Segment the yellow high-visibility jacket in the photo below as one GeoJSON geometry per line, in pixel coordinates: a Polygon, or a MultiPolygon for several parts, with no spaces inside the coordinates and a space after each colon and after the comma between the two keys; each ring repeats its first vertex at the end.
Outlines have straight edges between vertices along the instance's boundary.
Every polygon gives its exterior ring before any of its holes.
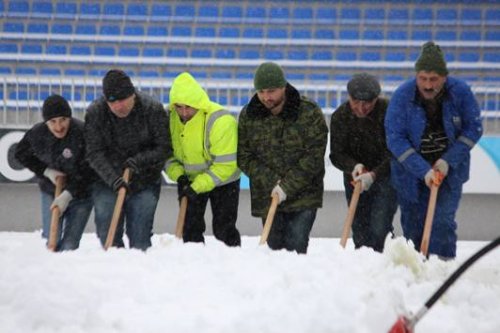
{"type": "Polygon", "coordinates": [[[192,182],[191,186],[196,193],[208,192],[219,186],[238,180],[241,173],[237,166],[237,120],[224,107],[210,100],[207,94],[196,80],[189,73],[183,72],[174,81],[170,93],[170,103],[169,107],[170,119],[170,130],[174,155],[167,161],[166,170],[168,177],[175,181],[182,175],[186,174],[192,182]],[[183,124],[174,107],[176,103],[187,105],[199,111],[190,120],[183,124]]]}

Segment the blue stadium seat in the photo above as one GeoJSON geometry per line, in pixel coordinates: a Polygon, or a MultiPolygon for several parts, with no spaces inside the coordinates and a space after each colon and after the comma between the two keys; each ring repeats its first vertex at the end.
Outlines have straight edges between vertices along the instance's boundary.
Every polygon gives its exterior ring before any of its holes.
{"type": "Polygon", "coordinates": [[[450,52],[446,52],[444,55],[446,63],[447,62],[451,62],[455,61],[455,54],[454,54],[450,52]]]}
{"type": "Polygon", "coordinates": [[[97,56],[114,56],[115,54],[115,50],[113,47],[103,46],[95,46],[94,50],[94,54],[97,56]]]}
{"type": "Polygon", "coordinates": [[[427,41],[432,40],[432,32],[429,30],[414,30],[416,31],[412,31],[412,40],[421,41],[427,41]]]}
{"type": "Polygon", "coordinates": [[[41,15],[45,16],[47,15],[51,15],[53,11],[53,7],[51,2],[41,1],[34,1],[32,5],[32,14],[37,15],[41,15]]]}
{"type": "Polygon", "coordinates": [[[208,48],[200,49],[194,48],[196,49],[191,50],[191,57],[196,58],[211,58],[212,56],[212,50],[208,48]]]}
{"type": "Polygon", "coordinates": [[[385,11],[383,7],[375,7],[371,8],[366,8],[364,11],[364,18],[365,22],[377,23],[382,22],[385,20],[385,11]]]}
{"type": "Polygon", "coordinates": [[[500,63],[500,53],[496,52],[485,52],[483,55],[483,61],[489,62],[493,62],[500,63]]]}
{"type": "Polygon", "coordinates": [[[118,53],[119,56],[126,57],[138,57],[140,53],[138,48],[136,47],[126,46],[128,47],[120,47],[118,53]]]}
{"type": "Polygon", "coordinates": [[[294,39],[310,39],[311,37],[311,30],[309,29],[293,29],[291,32],[291,38],[294,39]]]}
{"type": "Polygon", "coordinates": [[[45,53],[50,54],[63,55],[67,54],[67,50],[66,45],[62,44],[52,44],[46,46],[46,50],[45,53]]]}
{"type": "Polygon", "coordinates": [[[151,19],[154,20],[163,20],[168,17],[172,16],[172,10],[170,6],[171,5],[160,3],[153,3],[151,7],[151,19]]]}
{"type": "Polygon", "coordinates": [[[91,24],[78,24],[76,27],[75,32],[76,34],[87,35],[96,35],[97,33],[97,29],[95,25],[91,24]]]}
{"type": "Polygon", "coordinates": [[[459,54],[458,61],[467,62],[476,62],[480,60],[479,54],[476,52],[462,52],[459,54]]]}
{"type": "Polygon", "coordinates": [[[406,60],[406,56],[404,52],[391,51],[387,51],[385,58],[386,61],[404,61],[406,60]]]}
{"type": "Polygon", "coordinates": [[[380,61],[381,59],[381,57],[380,52],[374,51],[362,51],[360,55],[360,60],[365,61],[380,61]]]}
{"type": "Polygon", "coordinates": [[[35,68],[31,67],[16,67],[15,70],[15,74],[22,75],[36,75],[37,72],[35,68]]]}
{"type": "Polygon", "coordinates": [[[409,12],[407,8],[390,8],[388,14],[388,20],[389,24],[408,24],[409,16],[409,12]]]}
{"type": "MultiPolygon", "coordinates": [[[[324,81],[329,80],[329,75],[326,73],[313,73],[309,74],[309,79],[313,81],[324,81]]],[[[318,98],[318,102],[319,104],[319,100],[318,98]]],[[[324,98],[323,101],[325,101],[324,98]]],[[[324,107],[323,105],[322,107],[324,107]]]]}
{"type": "Polygon", "coordinates": [[[321,23],[331,23],[337,19],[337,12],[335,8],[329,7],[318,7],[316,10],[316,20],[321,23]]]}
{"type": "Polygon", "coordinates": [[[11,16],[26,16],[28,15],[30,10],[29,7],[29,2],[27,1],[10,1],[8,7],[8,15],[11,16]]]}
{"type": "Polygon", "coordinates": [[[333,29],[329,29],[323,28],[321,29],[317,29],[314,34],[314,37],[318,39],[327,39],[331,40],[335,39],[335,33],[333,29]]]}
{"type": "Polygon", "coordinates": [[[81,16],[89,18],[93,18],[98,17],[101,13],[101,8],[99,3],[88,3],[82,2],[80,5],[80,10],[79,12],[81,16]]]}
{"type": "Polygon", "coordinates": [[[42,67],[40,70],[40,75],[56,76],[60,76],[61,74],[61,70],[58,68],[50,68],[42,67]]]}
{"type": "MultiPolygon", "coordinates": [[[[9,99],[14,100],[28,100],[28,92],[24,90],[18,90],[14,91],[11,91],[9,94],[9,99]]],[[[17,73],[16,71],[16,74],[20,74],[22,73],[17,73]]],[[[31,73],[30,75],[32,75],[31,73]]]]}
{"type": "Polygon", "coordinates": [[[268,38],[280,39],[284,39],[288,38],[287,31],[286,29],[278,28],[269,28],[266,36],[268,38]]]}
{"type": "Polygon", "coordinates": [[[17,44],[13,43],[0,43],[0,53],[16,53],[18,52],[18,48],[17,44]]]}
{"type": "Polygon", "coordinates": [[[287,80],[296,81],[301,81],[305,80],[305,74],[303,73],[295,73],[289,72],[291,73],[287,73],[287,80]]]}
{"type": "Polygon", "coordinates": [[[452,30],[437,30],[435,34],[435,40],[438,41],[453,41],[457,40],[457,35],[456,31],[452,30]]]}
{"type": "Polygon", "coordinates": [[[163,49],[159,47],[145,47],[143,50],[143,56],[148,57],[163,57],[164,55],[163,49]]]}
{"type": "Polygon", "coordinates": [[[437,9],[436,20],[440,23],[451,23],[455,24],[457,23],[458,15],[457,10],[454,8],[448,7],[446,8],[441,8],[437,9]]]}
{"type": "Polygon", "coordinates": [[[214,5],[201,5],[198,10],[198,17],[205,19],[217,19],[219,16],[219,11],[218,6],[214,5]]]}
{"type": "Polygon", "coordinates": [[[141,20],[148,17],[148,9],[147,4],[139,3],[129,3],[126,10],[127,19],[141,19],[141,20]]]}
{"type": "MultiPolygon", "coordinates": [[[[250,72],[237,72],[236,75],[236,79],[245,80],[252,80],[254,76],[254,73],[250,72]]],[[[232,103],[232,105],[241,105],[237,103],[236,103],[232,103]]],[[[236,99],[239,100],[237,97],[236,95],[236,99]]]]}
{"type": "Polygon", "coordinates": [[[195,30],[195,36],[198,37],[215,37],[216,35],[215,28],[212,26],[208,26],[206,27],[196,27],[195,30]]]}
{"type": "Polygon", "coordinates": [[[482,19],[482,14],[480,9],[464,8],[462,8],[461,15],[461,23],[466,25],[469,24],[480,24],[482,19]]]}
{"type": "Polygon", "coordinates": [[[343,61],[355,61],[357,60],[357,56],[356,52],[352,51],[338,51],[336,55],[336,60],[343,61]]]}
{"type": "Polygon", "coordinates": [[[143,69],[144,70],[140,70],[138,74],[139,77],[150,78],[160,77],[158,71],[153,70],[143,69]]]}
{"type": "Polygon", "coordinates": [[[108,69],[95,68],[93,68],[89,70],[88,73],[89,76],[102,77],[106,74],[107,70],[108,69]]]}
{"type": "Polygon", "coordinates": [[[47,34],[49,30],[48,25],[47,23],[29,23],[28,25],[27,32],[30,33],[34,33],[47,34]]]}
{"type": "Polygon", "coordinates": [[[167,27],[163,26],[158,26],[152,25],[154,26],[149,26],[147,29],[147,35],[150,36],[160,37],[167,36],[168,34],[168,32],[167,27]]]}
{"type": "Polygon", "coordinates": [[[308,52],[305,50],[289,50],[287,56],[288,59],[293,60],[299,60],[303,61],[308,60],[308,52]]]}
{"type": "Polygon", "coordinates": [[[313,52],[311,58],[313,60],[332,60],[333,58],[332,52],[328,50],[313,50],[313,52]]]}
{"type": "Polygon", "coordinates": [[[497,8],[492,9],[490,8],[486,8],[485,11],[485,22],[488,24],[493,24],[498,25],[499,23],[500,13],[500,9],[495,9],[497,8]]]}
{"type": "Polygon", "coordinates": [[[359,39],[359,31],[357,30],[347,29],[345,30],[340,30],[339,33],[339,39],[344,39],[351,40],[349,39],[355,40],[359,39]]]}
{"type": "Polygon", "coordinates": [[[125,25],[123,29],[123,35],[126,36],[143,36],[144,34],[144,26],[142,25],[125,25]]]}
{"type": "Polygon", "coordinates": [[[52,25],[51,29],[51,33],[56,34],[72,34],[73,30],[73,28],[71,24],[60,23],[56,23],[52,25]]]}
{"type": "Polygon", "coordinates": [[[274,20],[288,20],[290,15],[288,7],[271,7],[269,11],[269,19],[274,20]]]}
{"type": "Polygon", "coordinates": [[[70,48],[70,54],[80,56],[91,55],[91,51],[89,46],[73,45],[70,48]]]}
{"type": "Polygon", "coordinates": [[[187,50],[183,48],[169,48],[167,51],[167,56],[169,57],[186,58],[187,56],[187,50]]]}
{"type": "Polygon", "coordinates": [[[460,34],[460,38],[461,40],[472,41],[480,41],[481,39],[481,31],[475,30],[463,30],[460,34]]]}
{"type": "Polygon", "coordinates": [[[245,27],[243,31],[243,35],[241,35],[245,38],[263,38],[264,35],[263,30],[261,27],[245,27]]]}
{"type": "Polygon", "coordinates": [[[121,30],[119,25],[116,25],[106,24],[101,26],[99,31],[101,35],[119,36],[121,34],[121,30]]]}
{"type": "Polygon", "coordinates": [[[256,49],[241,49],[239,53],[239,58],[244,59],[259,59],[260,57],[260,52],[256,49]]]}
{"type": "Polygon", "coordinates": [[[171,32],[172,36],[187,37],[191,36],[192,33],[191,28],[190,26],[173,26],[171,32]]]}
{"type": "Polygon", "coordinates": [[[357,22],[359,21],[361,17],[361,13],[359,8],[353,7],[345,7],[341,9],[340,16],[340,21],[349,23],[352,22],[357,22]]]}
{"type": "Polygon", "coordinates": [[[12,22],[8,21],[3,23],[3,32],[16,33],[23,33],[25,28],[23,22],[12,22]]]}
{"type": "Polygon", "coordinates": [[[216,71],[211,73],[211,78],[214,79],[231,79],[232,77],[231,73],[226,71],[216,71]]]}
{"type": "Polygon", "coordinates": [[[408,39],[408,34],[406,30],[395,30],[391,29],[389,30],[388,30],[386,35],[386,39],[391,40],[396,40],[407,41],[408,39]]]}
{"type": "Polygon", "coordinates": [[[311,21],[313,18],[313,11],[312,7],[297,7],[293,9],[293,13],[292,15],[293,19],[298,20],[306,20],[311,21]]]}
{"type": "Polygon", "coordinates": [[[32,54],[42,54],[42,49],[43,49],[41,44],[23,44],[21,47],[21,53],[32,54]]]}
{"type": "Polygon", "coordinates": [[[245,14],[245,18],[254,21],[262,21],[266,19],[266,8],[262,7],[252,6],[248,6],[246,9],[245,14]]]}
{"type": "Polygon", "coordinates": [[[418,24],[429,23],[433,21],[433,13],[432,9],[428,8],[425,8],[417,7],[413,10],[412,15],[412,20],[417,22],[415,23],[418,24]]]}
{"type": "Polygon", "coordinates": [[[241,19],[243,15],[242,12],[242,8],[239,6],[224,6],[226,7],[222,7],[222,11],[221,15],[223,19],[241,19]]]}
{"type": "Polygon", "coordinates": [[[77,4],[73,2],[57,2],[55,11],[56,15],[61,16],[73,16],[77,14],[77,4]]]}
{"type": "Polygon", "coordinates": [[[239,28],[231,27],[226,27],[222,26],[224,27],[220,27],[219,32],[219,37],[224,37],[235,38],[239,37],[240,33],[239,28]]]}
{"type": "Polygon", "coordinates": [[[85,70],[81,69],[68,68],[70,69],[64,69],[64,75],[69,76],[85,76],[85,70]]]}
{"type": "Polygon", "coordinates": [[[121,3],[109,3],[105,2],[104,4],[103,11],[103,15],[107,17],[123,17],[125,13],[125,9],[123,4],[121,3]]]}
{"type": "Polygon", "coordinates": [[[484,39],[487,41],[500,41],[500,31],[498,30],[489,30],[485,31],[484,39]]]}
{"type": "Polygon", "coordinates": [[[264,58],[270,60],[279,60],[284,58],[283,51],[278,49],[265,49],[264,52],[264,58]]]}
{"type": "Polygon", "coordinates": [[[217,48],[215,52],[215,57],[219,59],[232,59],[236,58],[236,53],[234,49],[223,49],[217,48]]]}
{"type": "Polygon", "coordinates": [[[175,8],[175,14],[174,14],[176,18],[180,18],[184,17],[185,18],[192,19],[195,15],[195,8],[193,5],[185,4],[180,4],[182,5],[177,5],[175,8]]]}
{"type": "Polygon", "coordinates": [[[384,34],[382,30],[375,30],[371,29],[369,30],[365,30],[363,33],[363,39],[372,40],[383,40],[384,38],[384,34]]]}
{"type": "MultiPolygon", "coordinates": [[[[0,67],[0,74],[4,75],[8,75],[12,74],[12,71],[10,67],[0,67]]],[[[3,94],[3,90],[1,89],[0,88],[0,93],[3,94]]],[[[1,45],[0,47],[1,49],[1,45]]],[[[1,54],[1,50],[0,52],[1,54]]],[[[2,96],[3,98],[3,95],[2,96]]]]}

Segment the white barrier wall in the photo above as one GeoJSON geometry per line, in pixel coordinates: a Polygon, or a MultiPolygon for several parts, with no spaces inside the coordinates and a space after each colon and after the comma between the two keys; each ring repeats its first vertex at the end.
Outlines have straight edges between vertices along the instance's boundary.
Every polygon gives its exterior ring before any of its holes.
{"type": "MultiPolygon", "coordinates": [[[[470,179],[464,186],[464,193],[483,193],[500,194],[500,136],[484,136],[471,152],[471,170],[470,179]]],[[[14,158],[14,147],[21,139],[26,131],[20,130],[0,129],[0,182],[22,182],[33,181],[33,173],[21,166],[14,158]]],[[[328,146],[325,156],[326,175],[325,173],[325,190],[330,191],[344,191],[342,173],[332,165],[328,157],[329,151],[328,146]]],[[[248,179],[245,177],[242,178],[241,188],[248,188],[248,179]]]]}

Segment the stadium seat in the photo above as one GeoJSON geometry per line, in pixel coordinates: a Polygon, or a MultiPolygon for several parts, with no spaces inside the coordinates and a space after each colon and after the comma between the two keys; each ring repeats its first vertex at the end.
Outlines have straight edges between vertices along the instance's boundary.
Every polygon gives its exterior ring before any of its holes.
{"type": "Polygon", "coordinates": [[[388,14],[388,23],[391,24],[408,24],[409,17],[409,13],[408,9],[404,8],[390,8],[388,14]]]}
{"type": "Polygon", "coordinates": [[[23,23],[21,22],[14,22],[8,21],[3,23],[3,32],[16,33],[23,33],[25,28],[23,23]]]}
{"type": "Polygon", "coordinates": [[[384,8],[380,7],[375,7],[373,8],[366,8],[364,11],[364,22],[371,23],[380,23],[384,21],[385,19],[385,12],[384,8]]]}
{"type": "Polygon", "coordinates": [[[310,39],[311,37],[311,30],[309,29],[293,29],[291,32],[291,38],[294,39],[310,39]]]}
{"type": "Polygon", "coordinates": [[[379,52],[373,51],[362,51],[360,55],[360,60],[363,61],[379,61],[381,60],[381,56],[379,52]]]}
{"type": "Polygon", "coordinates": [[[345,30],[340,30],[339,33],[339,39],[350,40],[358,40],[359,38],[359,31],[357,30],[347,29],[345,30]]]}
{"type": "Polygon", "coordinates": [[[247,19],[253,21],[264,21],[266,18],[266,8],[262,7],[253,6],[249,6],[246,8],[245,15],[245,19],[247,19]]]}
{"type": "Polygon", "coordinates": [[[204,48],[206,49],[195,49],[191,50],[191,57],[196,58],[211,58],[212,56],[212,50],[208,48],[204,48]]]}
{"type": "Polygon", "coordinates": [[[187,50],[183,48],[169,48],[167,51],[167,55],[168,57],[185,58],[187,57],[187,50]]]}
{"type": "Polygon", "coordinates": [[[61,74],[61,70],[58,68],[50,68],[42,67],[40,70],[40,75],[55,76],[60,76],[61,74]]]}
{"type": "Polygon", "coordinates": [[[384,35],[382,30],[378,30],[370,29],[369,30],[365,30],[363,33],[363,39],[372,40],[382,40],[384,39],[384,35]]]}
{"type": "Polygon", "coordinates": [[[76,34],[85,35],[96,35],[97,33],[97,29],[95,25],[87,24],[78,24],[76,27],[75,32],[76,34]]]}
{"type": "Polygon", "coordinates": [[[191,30],[191,26],[173,26],[171,31],[171,35],[174,36],[183,37],[187,37],[191,36],[192,32],[191,30]]]}
{"type": "Polygon", "coordinates": [[[224,26],[219,29],[219,37],[231,38],[235,38],[239,37],[240,33],[239,29],[235,27],[226,27],[224,26]]]}
{"type": "Polygon", "coordinates": [[[214,5],[201,5],[198,10],[198,17],[202,18],[203,19],[216,20],[219,16],[219,10],[218,6],[214,5]]]}
{"type": "Polygon", "coordinates": [[[77,4],[73,2],[57,2],[56,5],[55,12],[57,16],[63,16],[71,17],[76,15],[77,13],[77,4]]]}
{"type": "Polygon", "coordinates": [[[305,50],[289,50],[287,54],[287,58],[291,60],[298,60],[303,61],[308,60],[308,52],[305,50]]]}
{"type": "Polygon", "coordinates": [[[275,50],[271,49],[265,49],[264,52],[264,58],[268,60],[279,60],[284,58],[284,56],[282,50],[276,49],[275,50]]]}
{"type": "Polygon", "coordinates": [[[64,55],[67,54],[67,50],[66,45],[60,44],[51,44],[53,45],[48,45],[47,44],[45,53],[50,54],[60,55],[64,55]]]}
{"type": "Polygon", "coordinates": [[[16,43],[0,43],[0,54],[3,53],[17,53],[18,51],[18,47],[16,43]]]}
{"type": "Polygon", "coordinates": [[[361,15],[360,9],[356,7],[345,7],[341,9],[340,16],[340,21],[346,23],[350,23],[359,22],[361,15]]]}
{"type": "Polygon", "coordinates": [[[233,59],[236,57],[236,53],[234,49],[222,48],[224,49],[218,48],[217,48],[215,52],[215,57],[219,59],[233,59]]]}
{"type": "Polygon", "coordinates": [[[129,3],[126,10],[127,19],[144,19],[148,18],[148,9],[147,4],[139,3],[129,3]]]}
{"type": "Polygon", "coordinates": [[[500,53],[496,52],[485,52],[483,55],[483,61],[490,62],[500,63],[500,53]]]}
{"type": "Polygon", "coordinates": [[[441,8],[437,10],[436,17],[436,22],[440,24],[457,24],[458,14],[457,15],[457,10],[454,8],[446,7],[448,8],[441,8]]]}
{"type": "Polygon", "coordinates": [[[91,55],[91,51],[89,46],[74,45],[70,47],[70,54],[79,56],[82,55],[82,56],[87,55],[91,55]]]}
{"type": "Polygon", "coordinates": [[[269,13],[269,19],[272,20],[288,20],[290,15],[288,7],[274,7],[274,6],[270,8],[269,13]]]}
{"type": "Polygon", "coordinates": [[[31,12],[36,16],[40,16],[38,15],[44,16],[51,15],[53,11],[53,9],[52,2],[40,1],[34,1],[32,5],[32,9],[31,12]]]}
{"type": "Polygon", "coordinates": [[[435,34],[435,39],[437,42],[442,41],[453,41],[457,40],[457,36],[456,31],[450,30],[437,30],[435,34]]]}
{"type": "Polygon", "coordinates": [[[82,17],[87,18],[95,18],[100,16],[101,12],[101,8],[99,3],[90,3],[82,2],[80,5],[80,10],[79,12],[82,17]]]}
{"type": "Polygon", "coordinates": [[[314,36],[315,38],[320,39],[326,39],[331,40],[335,39],[335,34],[334,30],[330,29],[323,28],[315,31],[314,36]]]}
{"type": "Polygon", "coordinates": [[[69,76],[81,76],[79,77],[85,76],[85,70],[81,69],[68,68],[70,69],[64,69],[64,75],[69,76]]]}
{"type": "Polygon", "coordinates": [[[168,35],[168,31],[166,27],[164,26],[160,26],[152,25],[154,26],[149,26],[147,29],[147,35],[150,36],[159,37],[163,37],[168,35]]]}
{"type": "Polygon", "coordinates": [[[49,30],[48,25],[47,23],[29,23],[27,28],[27,32],[29,33],[46,34],[47,34],[49,30]]]}
{"type": "Polygon", "coordinates": [[[293,19],[298,20],[305,20],[309,21],[313,20],[313,11],[312,7],[297,7],[293,9],[293,13],[292,15],[293,19]]]}
{"type": "Polygon", "coordinates": [[[8,15],[11,16],[26,16],[28,15],[30,10],[28,1],[9,1],[8,10],[8,15]]]}
{"type": "MultiPolygon", "coordinates": [[[[326,73],[313,73],[309,74],[309,79],[312,81],[325,81],[329,80],[329,75],[326,73]]],[[[325,102],[324,98],[323,101],[325,102]]],[[[324,107],[324,106],[325,105],[321,106],[324,107]]],[[[319,104],[319,99],[318,102],[319,104]]]]}
{"type": "Polygon", "coordinates": [[[20,75],[36,75],[37,73],[36,69],[32,67],[16,67],[15,72],[15,74],[20,75]]]}
{"type": "Polygon", "coordinates": [[[414,30],[416,31],[412,31],[412,37],[411,35],[412,40],[419,41],[427,41],[432,40],[432,32],[429,30],[414,30]]]}
{"type": "Polygon", "coordinates": [[[123,36],[143,36],[144,34],[144,26],[142,25],[125,25],[123,29],[123,36]]]}
{"type": "Polygon", "coordinates": [[[148,57],[163,57],[164,55],[163,49],[159,47],[145,47],[143,50],[143,56],[148,57]]]}
{"type": "Polygon", "coordinates": [[[244,59],[258,59],[260,58],[260,54],[258,50],[256,49],[241,49],[239,53],[239,58],[244,59]]]}
{"type": "Polygon", "coordinates": [[[333,58],[332,52],[328,50],[317,50],[313,51],[311,58],[313,60],[332,60],[333,58]]]}
{"type": "Polygon", "coordinates": [[[357,59],[357,57],[356,52],[350,51],[338,51],[336,55],[336,60],[343,61],[356,61],[357,59]]]}
{"type": "Polygon", "coordinates": [[[263,30],[262,28],[258,27],[245,27],[243,31],[243,35],[241,35],[245,38],[263,38],[264,35],[263,30]]]}
{"type": "Polygon", "coordinates": [[[101,35],[118,36],[121,34],[121,30],[119,25],[117,25],[105,24],[100,27],[99,32],[101,35]]]}
{"type": "Polygon", "coordinates": [[[429,23],[433,22],[433,13],[432,9],[428,8],[422,8],[418,6],[413,10],[412,15],[412,20],[415,21],[414,24],[422,24],[429,23]]]}
{"type": "Polygon", "coordinates": [[[222,11],[221,16],[223,20],[226,19],[235,19],[239,20],[241,19],[243,15],[242,12],[242,8],[239,6],[224,6],[223,8],[222,6],[222,11]]]}
{"type": "Polygon", "coordinates": [[[51,33],[56,34],[72,34],[73,32],[73,28],[71,24],[67,24],[61,23],[63,24],[56,23],[51,26],[51,33]]]}
{"type": "Polygon", "coordinates": [[[276,28],[269,28],[266,35],[267,38],[281,39],[285,39],[288,38],[287,31],[286,29],[276,28]]]}
{"type": "Polygon", "coordinates": [[[487,41],[496,41],[496,42],[500,41],[500,30],[488,30],[486,31],[485,32],[485,38],[483,38],[487,41]]]}
{"type": "Polygon", "coordinates": [[[321,23],[333,23],[337,18],[337,13],[336,8],[328,7],[318,7],[316,10],[316,20],[321,23]]]}
{"type": "Polygon", "coordinates": [[[387,51],[385,58],[386,61],[404,61],[406,60],[406,56],[404,52],[395,52],[387,51]]]}
{"type": "Polygon", "coordinates": [[[500,11],[500,9],[494,8],[486,8],[485,11],[485,23],[490,24],[499,25],[500,11]]]}
{"type": "Polygon", "coordinates": [[[182,5],[177,5],[175,8],[174,16],[177,18],[185,18],[192,19],[195,15],[195,8],[193,5],[187,4],[180,4],[182,5]]]}
{"type": "Polygon", "coordinates": [[[387,31],[386,38],[388,40],[392,40],[407,41],[408,39],[408,34],[406,30],[395,30],[391,29],[387,31]]]}
{"type": "Polygon", "coordinates": [[[102,46],[96,46],[94,49],[94,54],[97,56],[113,56],[115,55],[115,51],[114,47],[102,46]]]}
{"type": "Polygon", "coordinates": [[[474,24],[481,24],[482,16],[481,10],[479,9],[466,8],[462,8],[460,19],[461,20],[461,24],[467,25],[474,24]]]}
{"type": "Polygon", "coordinates": [[[214,79],[231,79],[232,77],[231,73],[226,71],[216,71],[211,73],[211,78],[214,79]]]}
{"type": "Polygon", "coordinates": [[[172,10],[170,6],[171,5],[160,3],[153,3],[151,7],[151,20],[166,20],[164,19],[172,16],[172,10]]]}
{"type": "Polygon", "coordinates": [[[118,52],[118,56],[127,57],[138,57],[140,53],[138,48],[129,46],[130,47],[122,47],[124,46],[120,47],[118,52]]]}
{"type": "Polygon", "coordinates": [[[463,52],[459,53],[458,61],[465,62],[476,62],[480,60],[479,54],[475,52],[463,52]]]}
{"type": "Polygon", "coordinates": [[[42,54],[42,45],[40,44],[23,44],[21,47],[21,53],[30,54],[42,54]]]}
{"type": "Polygon", "coordinates": [[[158,71],[154,70],[143,69],[145,70],[140,70],[138,74],[139,77],[148,78],[152,78],[159,77],[159,75],[158,71]]]}
{"type": "Polygon", "coordinates": [[[216,35],[215,28],[211,26],[205,26],[203,27],[196,27],[195,30],[195,36],[198,37],[215,37],[216,35]]]}
{"type": "Polygon", "coordinates": [[[109,18],[114,17],[120,18],[124,16],[125,12],[124,4],[120,3],[110,3],[104,2],[103,13],[104,16],[109,18]]]}
{"type": "Polygon", "coordinates": [[[463,30],[460,34],[460,39],[466,41],[480,41],[481,39],[481,32],[477,30],[463,30]]]}

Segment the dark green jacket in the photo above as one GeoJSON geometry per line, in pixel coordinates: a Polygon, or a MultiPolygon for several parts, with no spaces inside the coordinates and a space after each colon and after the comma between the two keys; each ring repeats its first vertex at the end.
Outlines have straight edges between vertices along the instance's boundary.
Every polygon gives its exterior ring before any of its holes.
{"type": "Polygon", "coordinates": [[[353,114],[348,102],[343,103],[332,115],[330,126],[330,159],[335,167],[344,172],[344,179],[349,181],[352,180],[351,174],[353,169],[356,164],[360,163],[366,166],[369,171],[373,171],[376,175],[376,180],[381,180],[389,178],[391,154],[386,145],[384,122],[388,101],[383,98],[379,98],[375,105],[374,109],[366,118],[358,118],[353,114]]]}
{"type": "Polygon", "coordinates": [[[239,117],[238,155],[238,166],[250,178],[251,203],[252,216],[265,217],[271,200],[270,193],[279,180],[280,185],[287,195],[287,200],[278,206],[278,211],[287,212],[321,207],[323,198],[324,156],[327,143],[327,136],[328,130],[323,113],[317,104],[300,95],[294,87],[288,84],[286,88],[286,101],[282,112],[275,117],[265,107],[255,94],[251,100],[243,109],[239,117]]]}

